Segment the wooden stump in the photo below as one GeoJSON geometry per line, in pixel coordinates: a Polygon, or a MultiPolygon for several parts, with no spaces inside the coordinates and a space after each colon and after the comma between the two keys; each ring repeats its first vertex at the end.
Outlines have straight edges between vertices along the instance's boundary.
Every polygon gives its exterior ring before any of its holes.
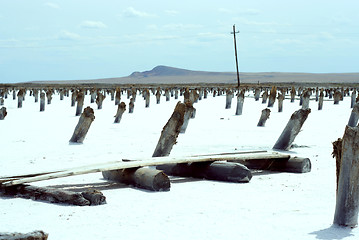
{"type": "Polygon", "coordinates": [[[335,90],[334,97],[334,104],[339,104],[339,100],[340,101],[342,96],[341,92],[337,90],[336,92],[335,90]]]}
{"type": "Polygon", "coordinates": [[[291,93],[290,91],[291,95],[291,99],[290,102],[294,102],[296,94],[296,89],[295,91],[294,85],[291,89],[291,93]]]}
{"type": "Polygon", "coordinates": [[[0,98],[0,106],[3,106],[4,104],[4,98],[2,98],[4,97],[0,98]]]}
{"type": "Polygon", "coordinates": [[[135,186],[136,187],[153,191],[168,191],[170,188],[170,181],[167,175],[160,171],[152,168],[144,167],[139,168],[134,168],[124,169],[105,171],[102,172],[103,177],[108,180],[119,182],[135,186]]]}
{"type": "Polygon", "coordinates": [[[21,89],[20,89],[17,95],[18,99],[18,104],[17,108],[22,108],[22,106],[24,98],[24,94],[25,94],[23,90],[21,89]]]}
{"type": "Polygon", "coordinates": [[[47,100],[47,104],[51,104],[52,100],[52,95],[53,93],[51,89],[48,89],[46,92],[47,100]]]}
{"type": "Polygon", "coordinates": [[[92,123],[95,118],[93,109],[89,107],[88,107],[86,108],[85,108],[79,119],[79,121],[74,131],[73,135],[70,140],[70,142],[75,143],[83,143],[85,137],[92,123]]]}
{"type": "Polygon", "coordinates": [[[161,135],[158,142],[152,157],[157,157],[168,156],[170,153],[174,144],[175,144],[181,128],[183,124],[184,120],[184,116],[186,112],[186,104],[179,102],[178,102],[175,108],[173,113],[167,123],[164,127],[161,133],[161,135]]]}
{"type": "Polygon", "coordinates": [[[226,104],[225,109],[230,109],[231,107],[232,100],[233,96],[233,93],[229,88],[226,92],[226,104]]]}
{"type": "Polygon", "coordinates": [[[123,113],[126,111],[126,104],[123,102],[122,102],[118,105],[117,114],[116,112],[114,123],[120,123],[120,122],[122,118],[123,113]]]}
{"type": "Polygon", "coordinates": [[[273,107],[273,105],[274,105],[277,94],[277,90],[275,86],[273,86],[270,92],[269,99],[267,107],[273,107]]]}
{"type": "Polygon", "coordinates": [[[150,93],[148,89],[146,89],[145,92],[145,108],[148,108],[150,105],[150,93]]]}
{"type": "Polygon", "coordinates": [[[77,116],[81,115],[83,107],[84,101],[84,95],[82,91],[81,91],[77,94],[76,99],[77,104],[75,116],[77,116]]]}
{"type": "Polygon", "coordinates": [[[0,110],[0,120],[4,120],[4,118],[5,118],[7,114],[6,107],[2,107],[0,110]]]}
{"type": "Polygon", "coordinates": [[[121,100],[121,89],[119,88],[116,89],[115,100],[115,105],[119,105],[121,100]]]}
{"type": "Polygon", "coordinates": [[[358,123],[359,117],[359,103],[356,103],[353,107],[349,120],[347,125],[351,127],[356,127],[358,123]]]}
{"type": "Polygon", "coordinates": [[[158,169],[163,170],[166,174],[170,175],[186,177],[192,177],[213,180],[231,182],[242,183],[246,183],[250,181],[252,177],[251,171],[243,165],[239,163],[229,162],[222,162],[201,162],[193,163],[171,164],[162,165],[155,167],[158,169]]]}
{"type": "Polygon", "coordinates": [[[357,98],[356,90],[354,90],[352,91],[351,100],[351,108],[353,108],[355,103],[356,103],[356,96],[357,98]]]}
{"type": "Polygon", "coordinates": [[[90,103],[95,103],[97,95],[97,93],[95,89],[91,89],[90,92],[90,103]]]}
{"type": "Polygon", "coordinates": [[[48,234],[42,231],[33,231],[33,232],[22,234],[24,233],[0,233],[0,240],[47,240],[48,238],[48,234]]]}
{"type": "Polygon", "coordinates": [[[98,109],[102,109],[102,105],[105,98],[106,98],[103,94],[99,92],[100,93],[97,93],[96,103],[98,107],[98,109]]]}
{"type": "Polygon", "coordinates": [[[40,112],[45,111],[45,93],[41,92],[40,95],[40,112]]]}
{"type": "Polygon", "coordinates": [[[268,94],[267,90],[264,90],[263,94],[262,92],[262,104],[265,104],[266,103],[268,98],[268,94]]]}
{"type": "Polygon", "coordinates": [[[310,96],[310,92],[307,90],[303,92],[302,97],[302,109],[309,109],[310,96]]]}
{"type": "Polygon", "coordinates": [[[271,113],[270,109],[266,108],[267,109],[263,109],[258,123],[257,126],[264,127],[266,122],[270,115],[270,111],[271,113]]]}
{"type": "Polygon", "coordinates": [[[340,165],[336,201],[336,205],[334,217],[334,224],[341,226],[352,227],[356,227],[358,223],[359,201],[359,148],[357,147],[359,143],[359,127],[354,127],[346,126],[345,132],[342,141],[340,159],[340,165]]]}
{"type": "Polygon", "coordinates": [[[235,115],[242,115],[244,100],[244,91],[240,91],[242,92],[238,93],[237,98],[237,104],[236,111],[235,115]]]}
{"type": "Polygon", "coordinates": [[[256,88],[254,94],[255,101],[259,101],[260,95],[261,92],[259,88],[256,88]]]}
{"type": "Polygon", "coordinates": [[[174,93],[174,97],[177,101],[179,94],[179,93],[178,89],[175,89],[174,93]]]}
{"type": "Polygon", "coordinates": [[[159,104],[160,104],[161,92],[161,90],[159,89],[157,89],[156,96],[156,103],[159,104]]]}
{"type": "Polygon", "coordinates": [[[170,93],[168,87],[167,89],[166,87],[165,92],[166,101],[170,101],[170,93]]]}
{"type": "Polygon", "coordinates": [[[193,104],[189,101],[188,100],[185,104],[185,112],[183,120],[183,123],[180,129],[180,133],[185,133],[188,125],[189,121],[190,118],[194,118],[196,110],[193,106],[193,104]]]}
{"type": "Polygon", "coordinates": [[[323,89],[322,89],[319,96],[318,106],[318,110],[322,110],[323,106],[324,97],[324,93],[323,89]]]}
{"type": "Polygon", "coordinates": [[[38,89],[34,89],[33,91],[34,101],[36,104],[38,102],[39,96],[39,90],[38,89]]]}
{"type": "Polygon", "coordinates": [[[135,99],[131,98],[129,104],[129,113],[133,113],[134,109],[134,100],[135,99]]]}
{"type": "Polygon", "coordinates": [[[285,97],[284,96],[284,95],[279,93],[278,96],[277,100],[278,98],[278,112],[282,112],[283,110],[283,102],[285,97]]]}
{"type": "Polygon", "coordinates": [[[301,129],[310,112],[311,112],[311,109],[301,109],[296,111],[292,114],[290,119],[287,124],[282,133],[273,147],[273,149],[282,150],[289,150],[296,136],[297,136],[301,129]]]}
{"type": "Polygon", "coordinates": [[[77,94],[77,90],[73,90],[71,97],[71,105],[72,107],[75,106],[77,94]]]}

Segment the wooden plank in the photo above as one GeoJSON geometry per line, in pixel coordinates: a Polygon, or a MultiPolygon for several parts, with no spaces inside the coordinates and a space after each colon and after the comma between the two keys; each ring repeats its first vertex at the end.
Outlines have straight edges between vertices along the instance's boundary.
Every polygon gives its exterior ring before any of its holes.
{"type": "Polygon", "coordinates": [[[290,155],[278,153],[279,152],[265,152],[263,153],[247,153],[241,154],[219,155],[215,155],[207,157],[200,156],[178,157],[164,157],[148,158],[140,160],[128,161],[127,162],[121,161],[113,163],[101,163],[97,165],[86,166],[74,168],[58,172],[50,173],[32,177],[26,177],[14,180],[5,181],[1,183],[1,186],[11,186],[15,185],[59,178],[78,175],[112,170],[121,169],[144,167],[149,166],[154,166],[173,163],[181,163],[202,162],[225,161],[239,161],[237,160],[247,161],[253,159],[285,159],[290,157],[290,155]]]}

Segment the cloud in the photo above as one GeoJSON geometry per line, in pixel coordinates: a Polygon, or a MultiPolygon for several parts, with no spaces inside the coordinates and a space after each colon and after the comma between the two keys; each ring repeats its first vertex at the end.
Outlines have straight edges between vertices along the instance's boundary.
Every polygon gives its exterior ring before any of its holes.
{"type": "Polygon", "coordinates": [[[63,31],[58,35],[58,39],[61,40],[72,40],[70,41],[79,40],[81,38],[80,35],[76,34],[77,33],[72,33],[65,30],[63,31]]]}
{"type": "Polygon", "coordinates": [[[56,9],[60,9],[60,6],[58,4],[51,2],[46,2],[44,5],[51,8],[56,9]]]}
{"type": "Polygon", "coordinates": [[[221,13],[227,14],[231,14],[248,15],[256,15],[260,14],[261,11],[257,9],[246,9],[236,10],[224,8],[220,8],[217,10],[221,13]]]}
{"type": "Polygon", "coordinates": [[[166,30],[182,30],[195,29],[203,27],[201,26],[203,25],[195,24],[183,24],[179,23],[181,24],[167,24],[162,27],[166,30]]]}
{"type": "Polygon", "coordinates": [[[103,22],[99,21],[83,21],[80,25],[80,27],[85,28],[96,29],[107,28],[107,24],[106,26],[103,22]]]}
{"type": "Polygon", "coordinates": [[[123,9],[122,15],[126,17],[137,17],[135,18],[141,17],[139,18],[146,17],[153,17],[157,15],[152,14],[142,11],[137,10],[132,7],[129,7],[124,10],[123,9]]]}
{"type": "Polygon", "coordinates": [[[165,13],[170,16],[175,16],[179,14],[179,12],[175,10],[165,10],[165,13]]]}
{"type": "Polygon", "coordinates": [[[280,44],[284,45],[285,43],[285,45],[290,44],[303,44],[303,41],[296,39],[284,38],[286,39],[278,39],[274,40],[275,45],[276,44],[280,44]]]}

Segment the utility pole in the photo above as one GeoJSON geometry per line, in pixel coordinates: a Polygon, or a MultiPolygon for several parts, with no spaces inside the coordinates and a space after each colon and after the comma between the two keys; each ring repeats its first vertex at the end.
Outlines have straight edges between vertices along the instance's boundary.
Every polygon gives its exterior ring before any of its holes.
{"type": "Polygon", "coordinates": [[[234,35],[234,43],[235,53],[236,67],[237,75],[238,89],[240,86],[240,80],[239,76],[238,63],[237,53],[236,40],[236,33],[239,33],[239,31],[236,32],[235,27],[235,25],[233,25],[233,32],[230,33],[234,35]]]}

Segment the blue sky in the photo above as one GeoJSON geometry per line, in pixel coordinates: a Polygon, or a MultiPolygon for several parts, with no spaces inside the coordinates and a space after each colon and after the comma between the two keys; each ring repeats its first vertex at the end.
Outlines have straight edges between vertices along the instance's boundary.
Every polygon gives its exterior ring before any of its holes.
{"type": "Polygon", "coordinates": [[[359,40],[359,0],[291,0],[250,0],[209,0],[187,1],[161,0],[157,1],[139,0],[55,0],[51,1],[33,0],[0,0],[0,83],[40,80],[72,80],[127,76],[133,72],[149,70],[158,65],[165,65],[193,70],[216,71],[235,71],[232,28],[234,23],[240,32],[237,39],[240,72],[358,72],[359,40]]]}

